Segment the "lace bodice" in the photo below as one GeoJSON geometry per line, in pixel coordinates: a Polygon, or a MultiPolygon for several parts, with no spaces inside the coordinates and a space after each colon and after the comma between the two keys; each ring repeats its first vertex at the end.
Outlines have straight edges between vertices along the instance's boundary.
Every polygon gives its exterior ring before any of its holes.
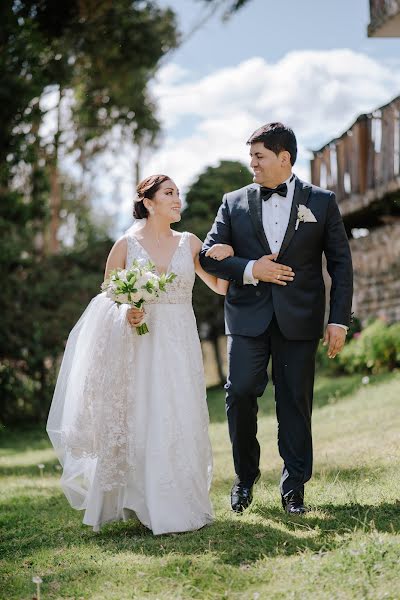
{"type": "MultiPolygon", "coordinates": [[[[146,302],[146,304],[173,304],[192,303],[192,292],[195,276],[194,264],[190,246],[190,232],[182,232],[178,246],[173,255],[168,268],[168,273],[174,272],[177,276],[172,283],[168,284],[166,292],[160,294],[160,296],[146,302]]],[[[134,259],[144,263],[151,259],[148,253],[133,234],[126,234],[127,246],[126,268],[130,267],[134,259]]]]}

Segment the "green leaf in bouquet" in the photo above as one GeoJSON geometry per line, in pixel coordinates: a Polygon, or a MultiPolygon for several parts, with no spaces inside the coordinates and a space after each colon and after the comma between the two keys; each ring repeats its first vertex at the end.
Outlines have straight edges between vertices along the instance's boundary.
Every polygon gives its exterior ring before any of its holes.
{"type": "Polygon", "coordinates": [[[144,286],[141,287],[144,289],[145,289],[150,293],[154,293],[156,290],[155,280],[148,280],[144,286]]]}
{"type": "Polygon", "coordinates": [[[143,268],[144,271],[149,271],[153,273],[157,272],[156,271],[156,268],[154,263],[149,259],[146,263],[143,268]]]}
{"type": "Polygon", "coordinates": [[[166,285],[166,278],[165,274],[163,274],[159,276],[158,282],[158,286],[161,291],[165,291],[166,285]]]}
{"type": "Polygon", "coordinates": [[[166,278],[166,283],[172,283],[177,276],[175,273],[171,272],[171,274],[170,272],[166,278]]]}
{"type": "Polygon", "coordinates": [[[176,274],[172,272],[173,273],[165,274],[165,273],[160,276],[158,282],[160,291],[166,291],[166,286],[170,283],[175,279],[177,275],[176,274]]]}

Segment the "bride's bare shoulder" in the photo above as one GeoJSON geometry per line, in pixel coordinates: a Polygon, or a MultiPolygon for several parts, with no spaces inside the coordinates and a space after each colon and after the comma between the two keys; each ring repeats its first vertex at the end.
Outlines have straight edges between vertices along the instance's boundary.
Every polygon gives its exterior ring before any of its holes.
{"type": "Polygon", "coordinates": [[[109,259],[116,260],[120,262],[125,260],[127,249],[127,241],[126,236],[123,236],[116,240],[116,241],[112,247],[109,254],[109,259]]]}
{"type": "Polygon", "coordinates": [[[193,253],[194,254],[198,254],[200,251],[202,247],[203,243],[195,234],[188,232],[190,243],[191,249],[193,253]]]}
{"type": "Polygon", "coordinates": [[[127,241],[125,237],[121,237],[116,241],[111,249],[106,262],[105,274],[105,278],[107,278],[112,270],[119,268],[124,268],[125,264],[127,249],[127,241]]]}
{"type": "Polygon", "coordinates": [[[127,248],[127,239],[126,235],[124,235],[117,239],[112,248],[112,251],[121,252],[125,252],[127,248]]]}

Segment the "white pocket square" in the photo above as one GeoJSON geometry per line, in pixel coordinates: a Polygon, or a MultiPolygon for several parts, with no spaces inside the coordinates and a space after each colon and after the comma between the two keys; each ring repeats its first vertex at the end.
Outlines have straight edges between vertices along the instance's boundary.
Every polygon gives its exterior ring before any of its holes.
{"type": "Polygon", "coordinates": [[[304,205],[300,204],[298,207],[298,210],[296,223],[295,230],[297,230],[300,222],[317,222],[317,220],[311,210],[304,205]]]}

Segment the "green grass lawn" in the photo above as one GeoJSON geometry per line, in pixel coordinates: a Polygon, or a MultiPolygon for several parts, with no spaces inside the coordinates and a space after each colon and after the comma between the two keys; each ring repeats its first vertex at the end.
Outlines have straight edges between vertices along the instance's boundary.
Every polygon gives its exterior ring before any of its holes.
{"type": "Polygon", "coordinates": [[[312,509],[304,518],[288,518],[281,509],[278,486],[281,465],[276,446],[276,426],[272,394],[269,390],[260,403],[259,438],[262,448],[262,478],[255,490],[255,501],[243,516],[235,516],[229,509],[229,493],[233,473],[222,391],[210,390],[211,436],[214,450],[215,470],[212,495],[216,516],[214,525],[194,533],[153,537],[145,528],[132,522],[110,524],[97,535],[81,524],[82,515],[69,507],[58,486],[59,471],[45,434],[40,431],[15,432],[1,431],[0,436],[0,599],[29,600],[35,595],[32,576],[42,576],[41,599],[187,599],[326,599],[400,599],[400,374],[371,379],[370,384],[362,386],[360,376],[337,378],[317,377],[314,417],[315,466],[313,480],[307,485],[306,498],[312,509]],[[40,462],[46,465],[42,477],[37,466],[40,462]]]}

